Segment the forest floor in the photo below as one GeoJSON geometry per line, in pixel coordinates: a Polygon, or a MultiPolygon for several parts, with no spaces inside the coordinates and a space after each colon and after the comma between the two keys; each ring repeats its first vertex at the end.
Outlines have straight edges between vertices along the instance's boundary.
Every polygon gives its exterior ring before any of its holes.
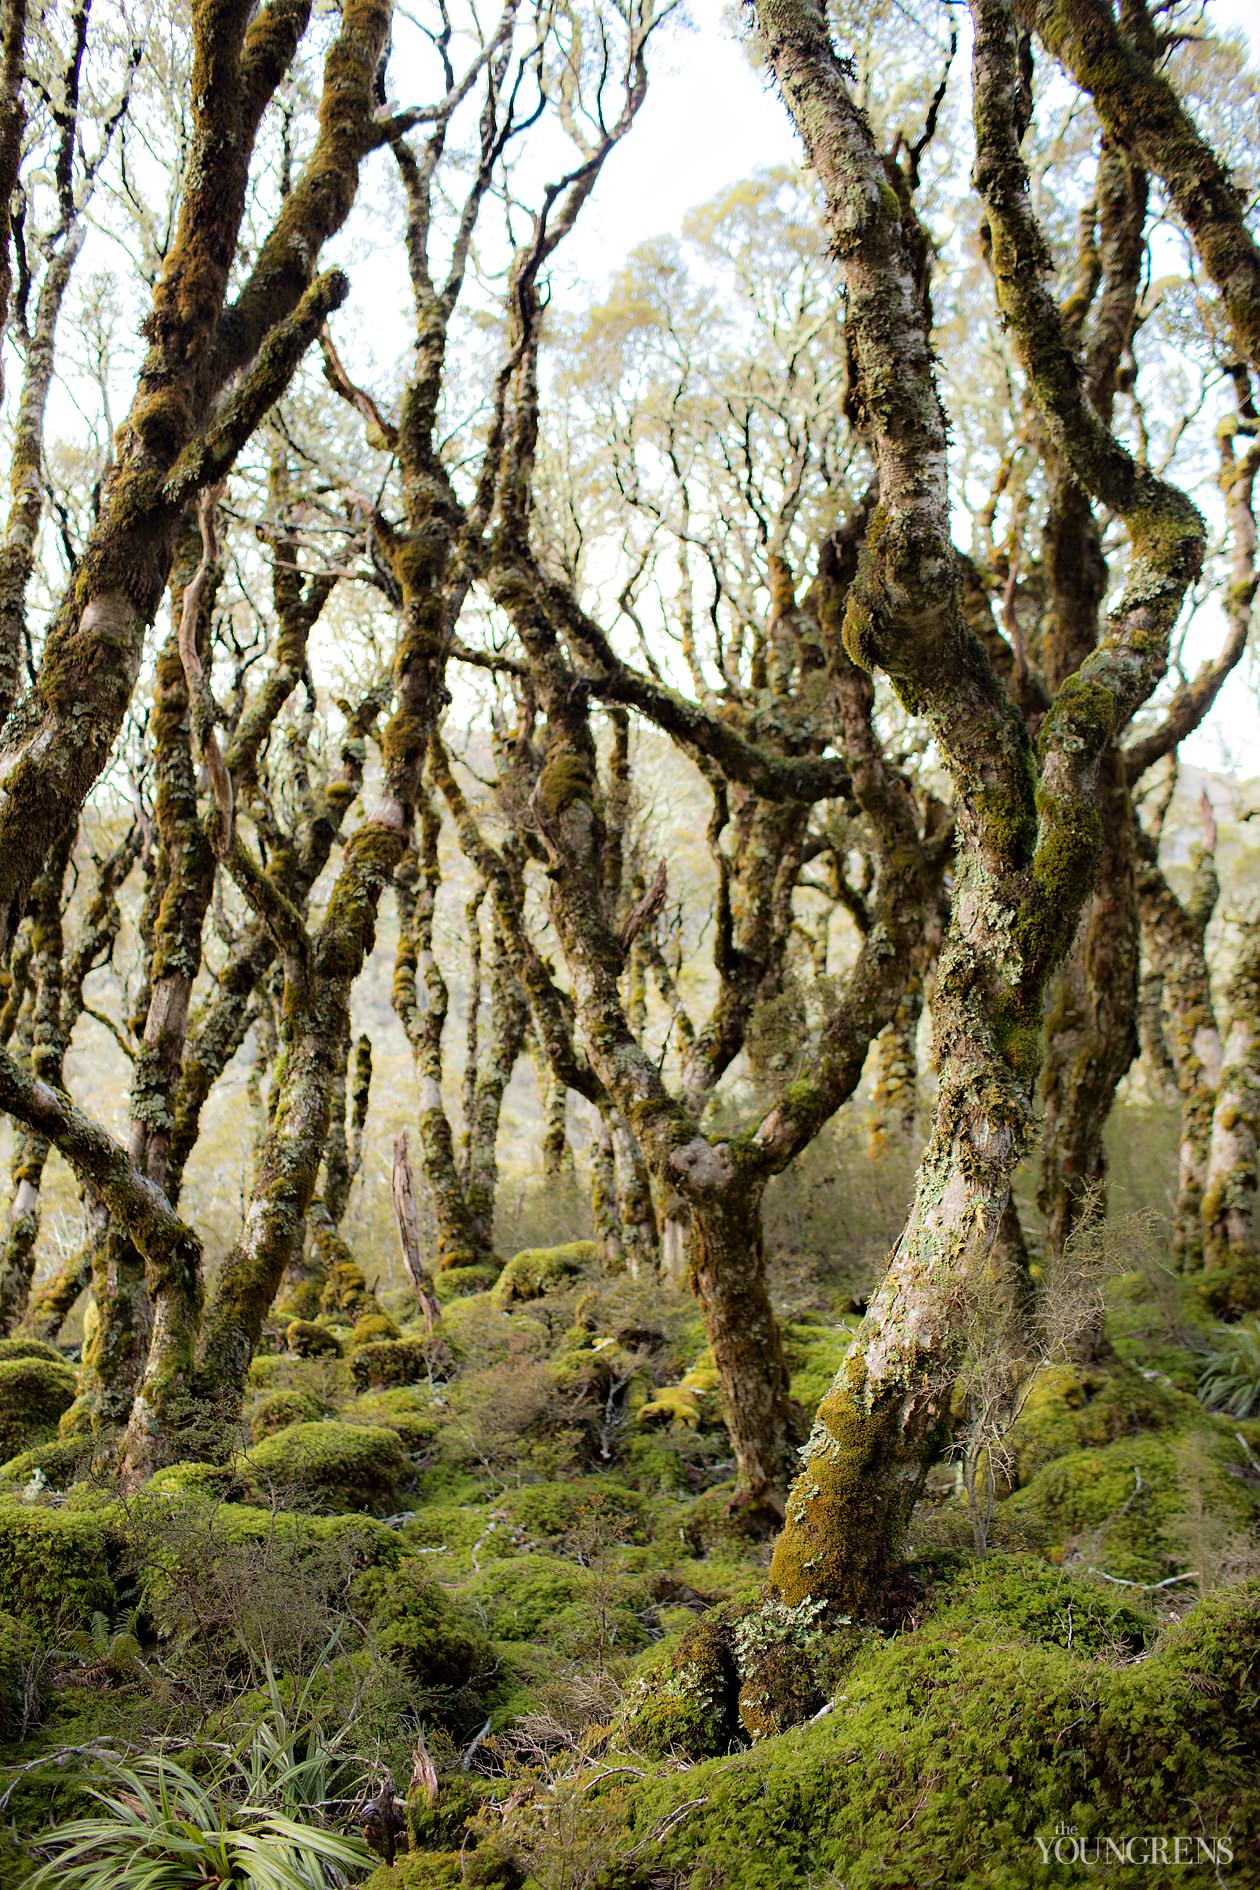
{"type": "MultiPolygon", "coordinates": [[[[271,1890],[365,1882],[374,1890],[824,1890],[1089,1884],[1260,1885],[1260,1422],[1207,1408],[1199,1394],[1210,1327],[1192,1287],[1147,1262],[1107,1283],[1107,1341],[1095,1362],[1042,1365],[1012,1422],[973,1433],[970,1453],[937,1466],[916,1513],[908,1565],[882,1622],[859,1626],[759,1604],[770,1545],[745,1538],[728,1512],[731,1465],[703,1333],[689,1298],[603,1270],[591,1243],[518,1255],[501,1276],[446,1275],[433,1334],[401,1293],[375,1298],[351,1268],[301,1318],[275,1323],[251,1372],[250,1438],[230,1465],[176,1464],[124,1499],[90,1474],[74,1441],[56,1436],[58,1358],[24,1340],[0,1344],[0,1373],[45,1389],[0,1420],[26,1446],[0,1472],[0,1884],[18,1886],[58,1856],[49,1882],[131,1890],[256,1883],[271,1890]],[[352,1838],[323,1860],[266,1838],[297,1875],[232,1875],[226,1837],[273,1815],[352,1838]],[[185,1832],[182,1864],[146,1876],[163,1817],[185,1832]],[[98,1819],[76,1866],[49,1833],[83,1817],[98,1819]]],[[[799,1277],[782,1305],[795,1397],[812,1413],[836,1368],[857,1313],[799,1277]]]]}

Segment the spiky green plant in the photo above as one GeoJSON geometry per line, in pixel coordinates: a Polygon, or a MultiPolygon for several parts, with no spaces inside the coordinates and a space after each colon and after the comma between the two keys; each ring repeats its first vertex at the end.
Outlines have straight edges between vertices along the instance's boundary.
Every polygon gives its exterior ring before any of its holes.
{"type": "Polygon", "coordinates": [[[1198,1385],[1198,1397],[1208,1407],[1245,1420],[1260,1412],[1260,1317],[1252,1317],[1232,1325],[1220,1325],[1215,1328],[1214,1341],[1207,1349],[1198,1385]]]}
{"type": "Polygon", "coordinates": [[[168,1756],[148,1755],[131,1762],[107,1761],[108,1785],[90,1790],[100,1810],[55,1827],[42,1842],[55,1853],[29,1880],[29,1890],[161,1890],[336,1890],[359,1879],[374,1862],[362,1840],[324,1828],[269,1805],[238,1800],[220,1779],[205,1784],[168,1756]]]}

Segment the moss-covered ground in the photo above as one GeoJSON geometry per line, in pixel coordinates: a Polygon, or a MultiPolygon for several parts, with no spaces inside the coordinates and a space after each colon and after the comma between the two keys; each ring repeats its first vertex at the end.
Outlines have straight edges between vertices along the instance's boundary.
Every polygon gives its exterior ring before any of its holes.
{"type": "MultiPolygon", "coordinates": [[[[602,1272],[593,1248],[575,1243],[553,1263],[533,1249],[498,1288],[476,1274],[450,1292],[432,1335],[401,1296],[367,1321],[332,1303],[299,1331],[281,1319],[254,1365],[241,1445],[229,1465],[177,1463],[125,1498],[58,1441],[43,1410],[0,1477],[0,1738],[8,1771],[0,1823],[0,1883],[21,1885],[52,1822],[81,1809],[102,1749],[178,1751],[194,1771],[245,1740],[282,1696],[311,1741],[333,1740],[360,1785],[335,1814],[350,1824],[388,1773],[406,1810],[393,1864],[378,1856],[370,1890],[519,1890],[865,1890],[869,1887],[1260,1883],[1260,1424],[1210,1412],[1196,1395],[1207,1318],[1190,1289],[1136,1272],[1111,1281],[1102,1362],[1047,1364],[1025,1385],[1017,1419],[990,1447],[995,1499],[982,1556],[958,1463],[941,1460],[916,1511],[906,1569],[882,1619],[858,1625],[762,1601],[770,1544],[744,1537],[726,1506],[733,1471],[702,1329],[687,1297],[602,1272]]],[[[780,1286],[794,1395],[816,1406],[841,1359],[857,1314],[800,1276],[780,1286]]]]}

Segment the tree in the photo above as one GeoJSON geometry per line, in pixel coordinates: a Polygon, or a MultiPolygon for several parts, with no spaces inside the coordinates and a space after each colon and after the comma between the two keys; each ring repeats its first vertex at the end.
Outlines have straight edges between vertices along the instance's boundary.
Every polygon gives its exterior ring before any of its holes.
{"type": "Polygon", "coordinates": [[[1069,950],[1104,837],[1095,802],[1109,741],[1160,682],[1174,622],[1203,557],[1203,523],[1185,495],[1126,453],[1092,405],[1062,312],[1045,285],[1047,253],[1031,207],[1019,141],[1031,107],[1015,18],[1003,0],[978,0],[973,10],[973,117],[977,146],[975,183],[987,226],[997,300],[1048,435],[1082,487],[1121,517],[1129,543],[1128,577],[1099,641],[1061,681],[1043,716],[1036,757],[1024,724],[963,616],[949,518],[945,429],[916,257],[923,241],[853,99],[821,9],[807,0],[764,0],[757,17],[767,56],[826,193],[828,231],[848,292],[848,329],[879,478],[879,498],[845,614],[845,644],[860,662],[882,668],[931,725],[954,784],[961,851],[950,930],[942,954],[934,1028],[941,1088],[909,1222],[839,1378],[821,1406],[772,1563],[772,1579],[789,1606],[814,1595],[855,1613],[872,1608],[897,1551],[927,1464],[948,1423],[948,1389],[960,1342],[959,1310],[976,1295],[1029,1131],[1032,1093],[1041,1060],[1041,1015],[1047,983],[1069,950]]]}

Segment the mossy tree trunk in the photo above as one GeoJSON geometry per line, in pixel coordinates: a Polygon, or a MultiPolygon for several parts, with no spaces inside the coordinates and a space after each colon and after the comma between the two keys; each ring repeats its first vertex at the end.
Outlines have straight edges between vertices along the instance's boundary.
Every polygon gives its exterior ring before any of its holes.
{"type": "Polygon", "coordinates": [[[1181,1271],[1197,1272],[1203,1263],[1203,1199],[1222,1051],[1205,948],[1205,934],[1220,894],[1213,850],[1199,845],[1192,858],[1192,885],[1187,899],[1178,899],[1160,867],[1156,842],[1143,835],[1137,881],[1145,947],[1161,978],[1164,1019],[1181,1101],[1177,1188],[1173,1222],[1173,1254],[1181,1271]]]}
{"type": "MultiPolygon", "coordinates": [[[[737,1463],[732,1506],[761,1529],[782,1512],[796,1422],[766,1279],[760,1214],[765,1182],[792,1161],[857,1085],[869,1045],[896,1009],[922,927],[927,875],[914,805],[904,784],[885,761],[872,730],[873,689],[842,648],[840,622],[852,573],[852,544],[840,533],[827,541],[817,582],[799,608],[784,568],[776,586],[776,637],[766,639],[777,672],[798,677],[803,705],[836,701],[853,793],[876,838],[877,865],[869,925],[855,965],[810,1049],[809,1073],[779,1088],[761,1120],[738,1134],[706,1135],[697,1116],[709,1096],[690,1078],[676,1096],[635,1029],[626,1001],[626,961],[633,941],[610,894],[605,868],[605,805],[589,717],[589,685],[572,669],[561,640],[563,635],[600,664],[602,694],[614,673],[619,697],[653,699],[642,678],[619,669],[606,637],[585,616],[572,591],[541,571],[530,547],[527,506],[505,509],[486,580],[492,595],[511,619],[528,659],[533,694],[546,719],[545,750],[529,808],[549,859],[549,906],[568,969],[578,1023],[594,1072],[643,1152],[661,1198],[686,1204],[688,1268],[718,1365],[723,1412],[737,1463]],[[808,686],[826,671],[832,692],[808,686]]],[[[804,826],[798,795],[775,776],[768,742],[755,775],[742,754],[740,852],[749,904],[737,913],[732,862],[717,850],[720,974],[728,988],[708,1031],[694,1032],[687,1067],[720,1073],[735,1053],[760,988],[765,956],[750,932],[747,965],[739,954],[743,919],[771,940],[790,926],[792,886],[803,854],[788,838],[804,826]],[[774,788],[764,809],[752,800],[753,781],[774,788]]],[[[507,493],[526,493],[537,411],[532,357],[517,374],[512,441],[521,463],[505,483],[507,493]]],[[[813,723],[805,706],[791,755],[801,787],[810,750],[835,736],[835,720],[813,723]]],[[[718,783],[710,842],[717,843],[727,821],[724,789],[718,783]]]]}
{"type": "Polygon", "coordinates": [[[1258,1206],[1260,1143],[1260,923],[1254,917],[1246,923],[1227,995],[1228,1021],[1214,1111],[1202,1199],[1204,1284],[1214,1307],[1226,1317],[1260,1310],[1260,1212],[1258,1206]]]}
{"type": "Polygon", "coordinates": [[[0,744],[5,790],[0,807],[0,947],[9,945],[31,885],[57,836],[72,822],[111,750],[136,683],[146,631],[165,589],[178,525],[190,501],[222,478],[268,409],[281,396],[328,313],[343,300],[349,284],[338,271],[315,275],[322,244],[341,226],[354,198],[360,160],[379,138],[371,86],[389,29],[384,0],[349,0],[329,62],[320,129],[309,162],[286,196],[278,218],[228,306],[258,127],[297,50],[309,18],[300,4],[259,13],[245,0],[194,8],[187,161],[174,238],[166,254],[144,326],[148,344],[132,403],[118,433],[97,516],[73,577],[50,622],[35,684],[8,719],[0,744]],[[357,65],[368,77],[356,91],[353,75],[357,65]]]}
{"type": "Polygon", "coordinates": [[[423,1170],[436,1232],[435,1268],[439,1271],[488,1263],[493,1253],[471,1212],[456,1161],[454,1138],[443,1095],[443,1036],[448,1010],[448,990],[434,947],[434,919],[441,878],[439,855],[441,820],[437,805],[427,795],[421,805],[418,852],[405,860],[397,876],[399,938],[393,978],[393,1003],[412,1049],[419,1097],[418,1129],[423,1170]]]}
{"type": "Polygon", "coordinates": [[[489,1030],[483,1032],[468,1100],[461,1179],[481,1250],[492,1255],[498,1180],[498,1141],[505,1094],[524,1046],[530,1013],[499,924],[492,926],[489,986],[489,1030]]]}
{"type": "Polygon", "coordinates": [[[880,491],[846,609],[845,640],[855,659],[887,671],[905,702],[929,719],[954,783],[960,844],[951,928],[941,958],[934,999],[939,1098],[909,1220],[846,1361],[818,1413],[772,1563],[771,1579],[790,1606],[815,1596],[854,1616],[877,1611],[929,1461],[948,1429],[950,1392],[972,1300],[980,1290],[1028,1130],[1041,1053],[1041,1011],[1047,981],[1070,947],[1102,847],[1096,784],[1107,744],[1163,675],[1172,625],[1202,556],[1203,530],[1192,505],[1121,451],[1086,400],[1079,364],[1044,280],[1044,248],[1034,220],[1017,136],[1022,112],[1015,20],[1004,0],[978,0],[973,9],[976,184],[987,216],[998,301],[1044,423],[1083,489],[1120,514],[1131,541],[1130,577],[1098,646],[1060,688],[1043,721],[1037,770],[1026,731],[963,617],[950,529],[944,417],[935,385],[919,232],[908,202],[908,179],[885,166],[849,90],[818,0],[761,0],[757,17],[768,58],[824,190],[829,233],[846,282],[857,395],[868,419],[880,491]]]}
{"type": "MultiPolygon", "coordinates": [[[[33,1078],[60,1086],[66,1041],[62,1029],[64,883],[72,852],[71,837],[63,837],[35,885],[32,898],[32,970],[34,985],[27,1032],[26,1059],[33,1078]]],[[[8,1336],[25,1311],[34,1268],[43,1172],[51,1145],[46,1135],[27,1123],[15,1122],[10,1166],[12,1191],[0,1263],[0,1337],[8,1336]]]]}
{"type": "Polygon", "coordinates": [[[1146,7],[1121,10],[1120,21],[1105,0],[1019,0],[1019,15],[1092,101],[1107,132],[1146,169],[1161,178],[1176,209],[1188,227],[1207,274],[1219,290],[1242,358],[1260,368],[1260,251],[1246,224],[1242,199],[1219,155],[1203,138],[1167,74],[1160,69],[1165,46],[1146,7]]]}

